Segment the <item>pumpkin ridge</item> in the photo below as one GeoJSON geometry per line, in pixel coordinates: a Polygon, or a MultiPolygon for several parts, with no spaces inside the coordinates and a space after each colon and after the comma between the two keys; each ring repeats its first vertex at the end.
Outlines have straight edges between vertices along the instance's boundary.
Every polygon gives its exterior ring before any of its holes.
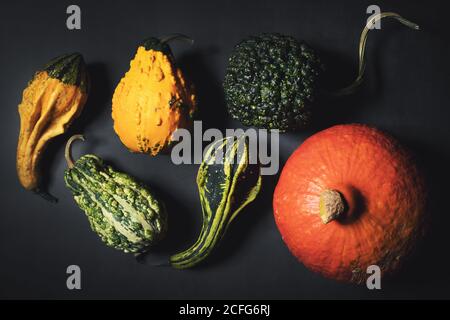
{"type": "MultiPolygon", "coordinates": [[[[356,136],[356,139],[354,144],[354,148],[352,148],[350,158],[350,163],[348,167],[348,171],[346,174],[346,176],[351,177],[353,177],[353,172],[355,164],[360,163],[362,162],[358,161],[360,153],[361,144],[363,139],[361,136],[356,136]]],[[[355,171],[358,172],[359,170],[355,171]]]]}

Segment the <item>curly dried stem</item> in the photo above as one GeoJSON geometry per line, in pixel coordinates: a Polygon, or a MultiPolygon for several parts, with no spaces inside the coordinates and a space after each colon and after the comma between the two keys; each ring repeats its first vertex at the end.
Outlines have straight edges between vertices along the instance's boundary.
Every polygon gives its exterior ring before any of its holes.
{"type": "Polygon", "coordinates": [[[71,149],[72,143],[76,140],[80,140],[84,141],[85,140],[83,135],[79,134],[71,136],[66,144],[65,149],[65,157],[67,164],[69,168],[73,168],[74,166],[74,162],[71,153],[71,149]]]}
{"type": "Polygon", "coordinates": [[[335,92],[334,95],[339,96],[346,95],[354,92],[358,86],[362,83],[366,64],[365,59],[365,54],[366,44],[369,32],[374,24],[378,21],[384,18],[391,18],[395,19],[404,25],[410,28],[415,30],[419,30],[420,28],[418,25],[402,17],[398,14],[393,12],[383,12],[373,16],[367,23],[362,32],[360,37],[359,48],[359,60],[358,75],[355,81],[348,86],[335,92]]]}

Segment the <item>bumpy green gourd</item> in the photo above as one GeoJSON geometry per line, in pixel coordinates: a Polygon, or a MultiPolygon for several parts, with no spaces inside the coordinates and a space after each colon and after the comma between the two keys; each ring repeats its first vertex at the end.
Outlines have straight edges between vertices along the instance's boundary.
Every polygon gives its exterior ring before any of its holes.
{"type": "Polygon", "coordinates": [[[74,135],[66,144],[66,158],[69,167],[65,172],[64,178],[66,184],[73,194],[75,201],[86,214],[90,223],[92,230],[97,233],[106,245],[125,252],[138,253],[144,252],[150,246],[162,238],[166,229],[167,221],[165,207],[146,187],[127,174],[114,170],[111,166],[105,165],[102,159],[92,154],[84,155],[74,163],[70,155],[70,147],[72,142],[77,139],[84,139],[79,135],[74,135]]]}
{"type": "Polygon", "coordinates": [[[314,101],[318,85],[318,80],[322,70],[322,65],[316,53],[307,43],[297,40],[292,37],[274,33],[250,37],[240,42],[235,48],[230,57],[223,86],[229,112],[232,117],[245,125],[284,131],[293,130],[304,126],[310,121],[311,107],[314,101]]]}
{"type": "Polygon", "coordinates": [[[230,223],[243,208],[255,199],[261,188],[261,178],[259,164],[249,164],[249,151],[247,139],[243,136],[237,139],[230,137],[220,140],[213,144],[206,154],[198,172],[197,181],[203,213],[203,223],[201,232],[197,242],[188,249],[171,257],[170,262],[173,267],[182,269],[195,266],[207,257],[225,233],[230,223]]]}
{"type": "Polygon", "coordinates": [[[395,13],[391,12],[382,12],[372,16],[365,26],[360,36],[358,76],[352,84],[336,91],[329,91],[322,87],[320,77],[324,68],[317,53],[305,41],[298,41],[292,37],[275,33],[268,33],[249,37],[236,45],[230,57],[223,84],[229,114],[244,125],[283,131],[294,131],[303,128],[309,124],[313,113],[315,101],[321,94],[326,93],[337,96],[349,94],[355,91],[362,82],[365,68],[365,49],[368,33],[376,22],[384,18],[390,18],[395,19],[410,28],[418,30],[419,26],[395,13]]]}

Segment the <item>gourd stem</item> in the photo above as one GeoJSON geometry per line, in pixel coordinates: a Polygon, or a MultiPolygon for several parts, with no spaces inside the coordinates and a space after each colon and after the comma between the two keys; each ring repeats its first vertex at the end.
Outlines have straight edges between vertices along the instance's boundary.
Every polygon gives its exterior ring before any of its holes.
{"type": "Polygon", "coordinates": [[[165,43],[174,40],[181,40],[187,42],[191,45],[193,45],[194,41],[194,40],[187,36],[182,34],[176,33],[174,34],[167,35],[165,36],[160,38],[161,43],[165,43]]]}
{"type": "Polygon", "coordinates": [[[344,198],[342,194],[337,190],[327,189],[321,193],[319,203],[319,214],[322,221],[325,225],[331,221],[336,219],[343,214],[346,209],[346,203],[344,198]]]}
{"type": "Polygon", "coordinates": [[[65,149],[65,157],[67,164],[69,168],[73,168],[74,166],[74,162],[71,153],[71,146],[74,140],[80,140],[84,141],[85,140],[83,135],[79,134],[71,136],[66,144],[65,149]]]}
{"type": "Polygon", "coordinates": [[[332,94],[336,96],[340,96],[350,94],[354,92],[358,86],[362,83],[366,64],[365,59],[365,53],[366,45],[368,34],[372,27],[375,23],[383,18],[391,18],[395,19],[404,25],[410,28],[415,30],[419,30],[421,28],[416,24],[408,20],[393,12],[381,12],[381,13],[374,15],[367,23],[362,32],[360,37],[359,48],[359,60],[358,75],[355,81],[348,86],[337,91],[332,94]]]}

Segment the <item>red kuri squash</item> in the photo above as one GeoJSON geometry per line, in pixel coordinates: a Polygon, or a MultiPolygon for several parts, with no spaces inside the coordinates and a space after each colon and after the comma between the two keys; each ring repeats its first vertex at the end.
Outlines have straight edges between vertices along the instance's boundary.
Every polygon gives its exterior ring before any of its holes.
{"type": "Polygon", "coordinates": [[[275,220],[285,242],[293,255],[311,270],[333,279],[358,283],[364,282],[368,276],[366,270],[369,265],[379,265],[383,275],[396,271],[405,256],[411,251],[417,238],[421,235],[425,208],[425,190],[422,178],[408,153],[398,143],[395,139],[376,129],[364,125],[353,124],[335,126],[315,134],[305,141],[291,156],[284,167],[275,190],[273,203],[275,220]]]}

